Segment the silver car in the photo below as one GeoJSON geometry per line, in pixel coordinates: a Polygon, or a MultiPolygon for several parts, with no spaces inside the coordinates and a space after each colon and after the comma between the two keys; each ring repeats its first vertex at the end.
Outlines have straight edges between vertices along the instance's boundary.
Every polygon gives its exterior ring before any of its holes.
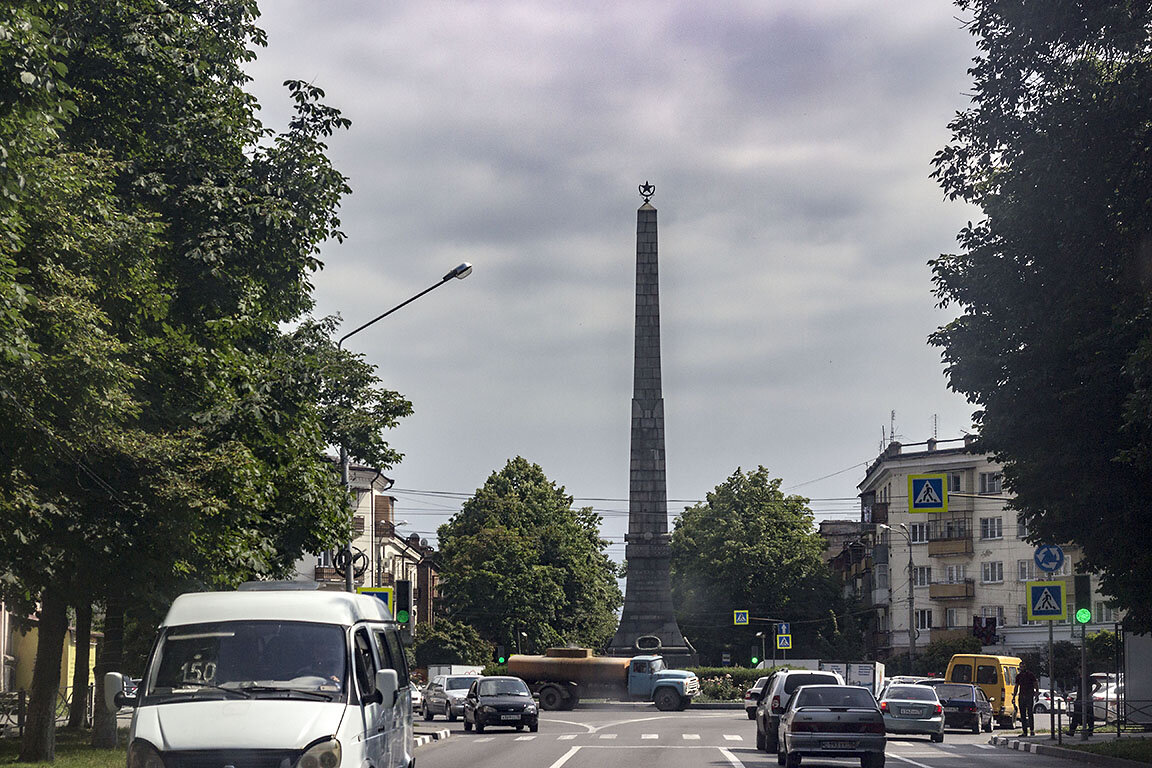
{"type": "Polygon", "coordinates": [[[883,717],[871,692],[865,687],[836,685],[814,685],[799,687],[791,698],[780,721],[778,762],[791,768],[799,766],[803,757],[860,758],[862,768],[883,768],[885,761],[886,730],[883,717]]]}
{"type": "Polygon", "coordinates": [[[916,734],[929,735],[934,743],[944,742],[944,716],[943,707],[934,688],[922,685],[892,685],[886,690],[879,703],[886,730],[890,734],[916,734]]]}
{"type": "Polygon", "coordinates": [[[480,677],[479,675],[437,675],[424,690],[422,709],[423,718],[427,721],[433,720],[435,715],[442,715],[452,722],[462,715],[464,700],[472,683],[480,677]]]}

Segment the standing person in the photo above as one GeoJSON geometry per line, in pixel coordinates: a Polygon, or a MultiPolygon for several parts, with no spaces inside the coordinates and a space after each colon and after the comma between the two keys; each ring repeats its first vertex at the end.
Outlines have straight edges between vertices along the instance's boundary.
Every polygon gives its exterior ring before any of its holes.
{"type": "Polygon", "coordinates": [[[1038,681],[1036,677],[1028,667],[1025,662],[1021,662],[1015,682],[1015,690],[1013,694],[1013,700],[1021,718],[1023,736],[1035,735],[1034,720],[1034,709],[1038,688],[1038,681]]]}
{"type": "MultiPolygon", "coordinates": [[[[1069,736],[1074,735],[1077,728],[1081,725],[1082,715],[1082,703],[1084,700],[1085,692],[1082,679],[1077,675],[1077,697],[1072,707],[1068,733],[1069,736]]],[[[1097,686],[1092,684],[1088,694],[1087,721],[1084,727],[1090,736],[1094,728],[1094,702],[1092,699],[1092,694],[1095,690],[1097,686]]]]}

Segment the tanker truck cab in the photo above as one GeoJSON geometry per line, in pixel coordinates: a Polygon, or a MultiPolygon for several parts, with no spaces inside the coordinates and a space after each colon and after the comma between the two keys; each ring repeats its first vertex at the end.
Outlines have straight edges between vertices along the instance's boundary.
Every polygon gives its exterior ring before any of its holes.
{"type": "Polygon", "coordinates": [[[632,658],[629,669],[628,690],[630,698],[652,700],[661,711],[683,710],[699,692],[699,682],[695,674],[682,670],[673,670],[666,668],[663,658],[659,656],[637,656],[632,658]]]}
{"type": "Polygon", "coordinates": [[[135,697],[124,696],[122,675],[110,672],[105,678],[105,704],[113,711],[126,704],[134,708],[128,739],[127,768],[171,767],[193,762],[216,765],[269,765],[291,768],[407,768],[414,765],[409,675],[399,628],[382,602],[374,597],[343,592],[262,588],[228,592],[183,594],[174,601],[160,627],[135,697]]]}

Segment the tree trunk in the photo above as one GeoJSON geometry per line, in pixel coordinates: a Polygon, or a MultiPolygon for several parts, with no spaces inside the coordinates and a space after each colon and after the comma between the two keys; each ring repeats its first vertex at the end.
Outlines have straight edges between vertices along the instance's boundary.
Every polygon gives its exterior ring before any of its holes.
{"type": "Polygon", "coordinates": [[[107,596],[104,637],[99,646],[95,671],[95,702],[91,743],[93,747],[108,748],[115,748],[117,741],[117,719],[115,713],[110,713],[104,703],[104,677],[106,673],[119,671],[122,663],[124,609],[124,598],[118,587],[111,587],[107,596]]]}
{"type": "Polygon", "coordinates": [[[67,630],[67,605],[62,595],[52,590],[45,590],[41,596],[41,606],[39,615],[37,647],[25,727],[18,762],[52,762],[55,756],[55,720],[63,645],[67,630]]]}
{"type": "Polygon", "coordinates": [[[85,600],[76,606],[76,642],[75,665],[72,681],[72,698],[67,728],[83,728],[86,724],[89,679],[90,642],[92,617],[92,605],[85,600]]]}

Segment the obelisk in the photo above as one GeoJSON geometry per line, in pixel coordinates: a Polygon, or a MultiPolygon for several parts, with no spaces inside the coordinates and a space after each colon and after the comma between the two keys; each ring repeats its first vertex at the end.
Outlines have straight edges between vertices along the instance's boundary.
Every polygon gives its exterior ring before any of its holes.
{"type": "Polygon", "coordinates": [[[671,598],[663,403],[661,377],[657,211],[649,202],[656,188],[647,182],[639,187],[644,203],[637,211],[634,388],[632,400],[628,531],[625,537],[627,568],[625,600],[620,623],[606,653],[613,656],[630,656],[646,653],[661,653],[670,666],[697,666],[697,655],[678,627],[671,598]]]}

